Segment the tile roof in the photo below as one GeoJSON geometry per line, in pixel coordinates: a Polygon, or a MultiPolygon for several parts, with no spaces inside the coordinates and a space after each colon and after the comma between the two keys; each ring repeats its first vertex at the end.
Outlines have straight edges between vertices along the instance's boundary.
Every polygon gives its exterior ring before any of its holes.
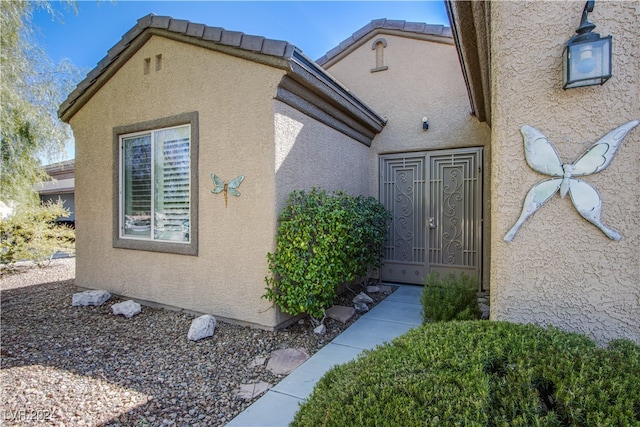
{"type": "Polygon", "coordinates": [[[219,27],[213,27],[184,20],[177,19],[167,16],[160,16],[149,14],[139,19],[136,25],[127,32],[112,48],[108,50],[107,54],[76,88],[61,105],[59,111],[59,117],[64,118],[67,111],[79,97],[88,90],[95,83],[97,79],[142,33],[149,29],[164,30],[177,35],[183,35],[212,42],[218,45],[231,47],[250,52],[286,59],[291,58],[295,50],[299,50],[293,45],[285,41],[275,40],[234,31],[229,31],[219,27]]]}
{"type": "Polygon", "coordinates": [[[409,22],[401,20],[390,20],[385,18],[373,20],[361,28],[328,52],[316,61],[319,65],[323,65],[366,37],[370,33],[376,31],[394,31],[418,35],[437,36],[437,37],[452,38],[451,28],[440,25],[431,25],[423,23],[413,22],[409,22]]]}
{"type": "MultiPolygon", "coordinates": [[[[295,46],[285,41],[276,40],[191,22],[170,17],[150,14],[139,19],[136,25],[132,28],[109,50],[107,54],[76,88],[59,107],[58,114],[62,120],[68,122],[73,116],[132,55],[153,35],[158,35],[220,51],[284,70],[289,77],[311,91],[309,94],[301,95],[298,89],[296,96],[311,99],[310,93],[318,93],[329,104],[317,107],[325,113],[330,109],[327,105],[332,105],[346,112],[360,123],[366,123],[366,136],[361,138],[361,142],[369,142],[374,134],[380,132],[386,121],[382,118],[295,46]]],[[[300,105],[296,106],[306,111],[314,110],[300,105]]],[[[351,128],[355,125],[350,122],[347,127],[351,128]]],[[[281,87],[283,93],[288,90],[281,87]]]]}

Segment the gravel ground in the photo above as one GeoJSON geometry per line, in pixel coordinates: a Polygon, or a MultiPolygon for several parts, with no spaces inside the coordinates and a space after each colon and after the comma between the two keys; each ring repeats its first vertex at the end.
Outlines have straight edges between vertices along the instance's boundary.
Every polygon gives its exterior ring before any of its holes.
{"type": "MultiPolygon", "coordinates": [[[[272,351],[285,348],[304,348],[311,356],[352,323],[345,325],[330,319],[326,320],[327,332],[324,336],[313,334],[310,323],[296,324],[282,331],[271,332],[218,322],[214,337],[195,342],[185,339],[194,315],[176,311],[143,307],[142,313],[130,319],[112,315],[110,305],[123,300],[115,297],[101,307],[71,307],[72,294],[78,291],[74,285],[75,259],[54,260],[47,268],[23,268],[0,277],[1,301],[1,365],[2,403],[0,423],[5,426],[42,425],[69,426],[219,426],[224,425],[254,401],[237,398],[240,385],[264,381],[274,385],[283,378],[267,370],[264,365],[251,366],[256,357],[268,358],[272,351]]],[[[347,303],[354,295],[348,292],[339,303],[347,303]]],[[[371,294],[377,304],[385,295],[371,294]]]]}

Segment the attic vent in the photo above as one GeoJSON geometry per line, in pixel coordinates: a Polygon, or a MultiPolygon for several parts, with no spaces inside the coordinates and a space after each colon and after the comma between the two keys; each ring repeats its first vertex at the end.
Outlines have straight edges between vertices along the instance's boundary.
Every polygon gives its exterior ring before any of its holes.
{"type": "Polygon", "coordinates": [[[160,71],[162,67],[162,54],[157,54],[155,57],[155,71],[160,71]]]}
{"type": "Polygon", "coordinates": [[[145,75],[150,73],[150,66],[151,60],[150,58],[145,58],[144,61],[143,68],[143,72],[145,75]]]}
{"type": "Polygon", "coordinates": [[[384,65],[384,50],[387,46],[387,41],[383,38],[378,38],[373,42],[372,46],[372,50],[375,50],[375,55],[376,67],[370,70],[372,73],[375,72],[387,70],[389,67],[384,65]]]}

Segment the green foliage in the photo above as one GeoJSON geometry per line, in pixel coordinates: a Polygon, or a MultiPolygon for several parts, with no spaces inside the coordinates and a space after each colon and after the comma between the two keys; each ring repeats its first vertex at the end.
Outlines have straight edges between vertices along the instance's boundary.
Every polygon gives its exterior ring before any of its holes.
{"type": "Polygon", "coordinates": [[[56,251],[73,252],[75,244],[75,233],[73,229],[65,225],[55,223],[56,218],[68,216],[69,211],[63,207],[62,201],[38,206],[31,206],[23,207],[9,218],[0,220],[0,264],[12,264],[16,262],[29,260],[40,263],[49,260],[56,251]]]}
{"type": "Polygon", "coordinates": [[[640,426],[640,347],[628,341],[612,342],[607,349],[598,347],[585,336],[563,332],[553,328],[497,322],[454,321],[426,324],[374,350],[366,352],[357,360],[333,368],[320,380],[295,417],[292,426],[494,426],[640,426]]]}
{"type": "Polygon", "coordinates": [[[71,136],[68,126],[57,119],[57,109],[63,98],[80,78],[80,71],[65,61],[55,65],[39,46],[33,35],[32,14],[36,8],[42,8],[54,15],[51,5],[45,1],[36,2],[22,1],[0,1],[0,33],[1,37],[0,54],[0,93],[1,105],[0,124],[1,146],[0,201],[36,204],[38,195],[33,191],[33,185],[45,178],[39,158],[45,157],[51,160],[59,160],[71,136]]]}
{"type": "Polygon", "coordinates": [[[279,218],[275,253],[267,253],[268,265],[273,276],[266,278],[267,288],[264,297],[273,302],[284,312],[293,315],[308,314],[315,318],[322,318],[325,310],[334,302],[338,286],[366,275],[369,267],[378,265],[386,235],[389,214],[380,203],[373,198],[350,196],[341,192],[329,194],[324,190],[314,189],[310,192],[293,191],[279,218]]]}
{"type": "Polygon", "coordinates": [[[427,277],[426,281],[421,297],[421,301],[423,308],[423,323],[456,320],[470,320],[479,319],[482,313],[479,308],[477,300],[478,284],[477,278],[463,273],[459,275],[450,274],[448,275],[442,275],[432,272],[427,277]]]}

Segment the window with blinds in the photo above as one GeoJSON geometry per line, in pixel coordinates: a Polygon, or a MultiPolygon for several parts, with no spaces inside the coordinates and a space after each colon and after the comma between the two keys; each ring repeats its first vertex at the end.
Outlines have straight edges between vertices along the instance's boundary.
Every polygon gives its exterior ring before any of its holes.
{"type": "Polygon", "coordinates": [[[190,243],[190,125],[175,127],[121,136],[121,156],[122,168],[121,191],[121,237],[157,241],[190,243]]]}

